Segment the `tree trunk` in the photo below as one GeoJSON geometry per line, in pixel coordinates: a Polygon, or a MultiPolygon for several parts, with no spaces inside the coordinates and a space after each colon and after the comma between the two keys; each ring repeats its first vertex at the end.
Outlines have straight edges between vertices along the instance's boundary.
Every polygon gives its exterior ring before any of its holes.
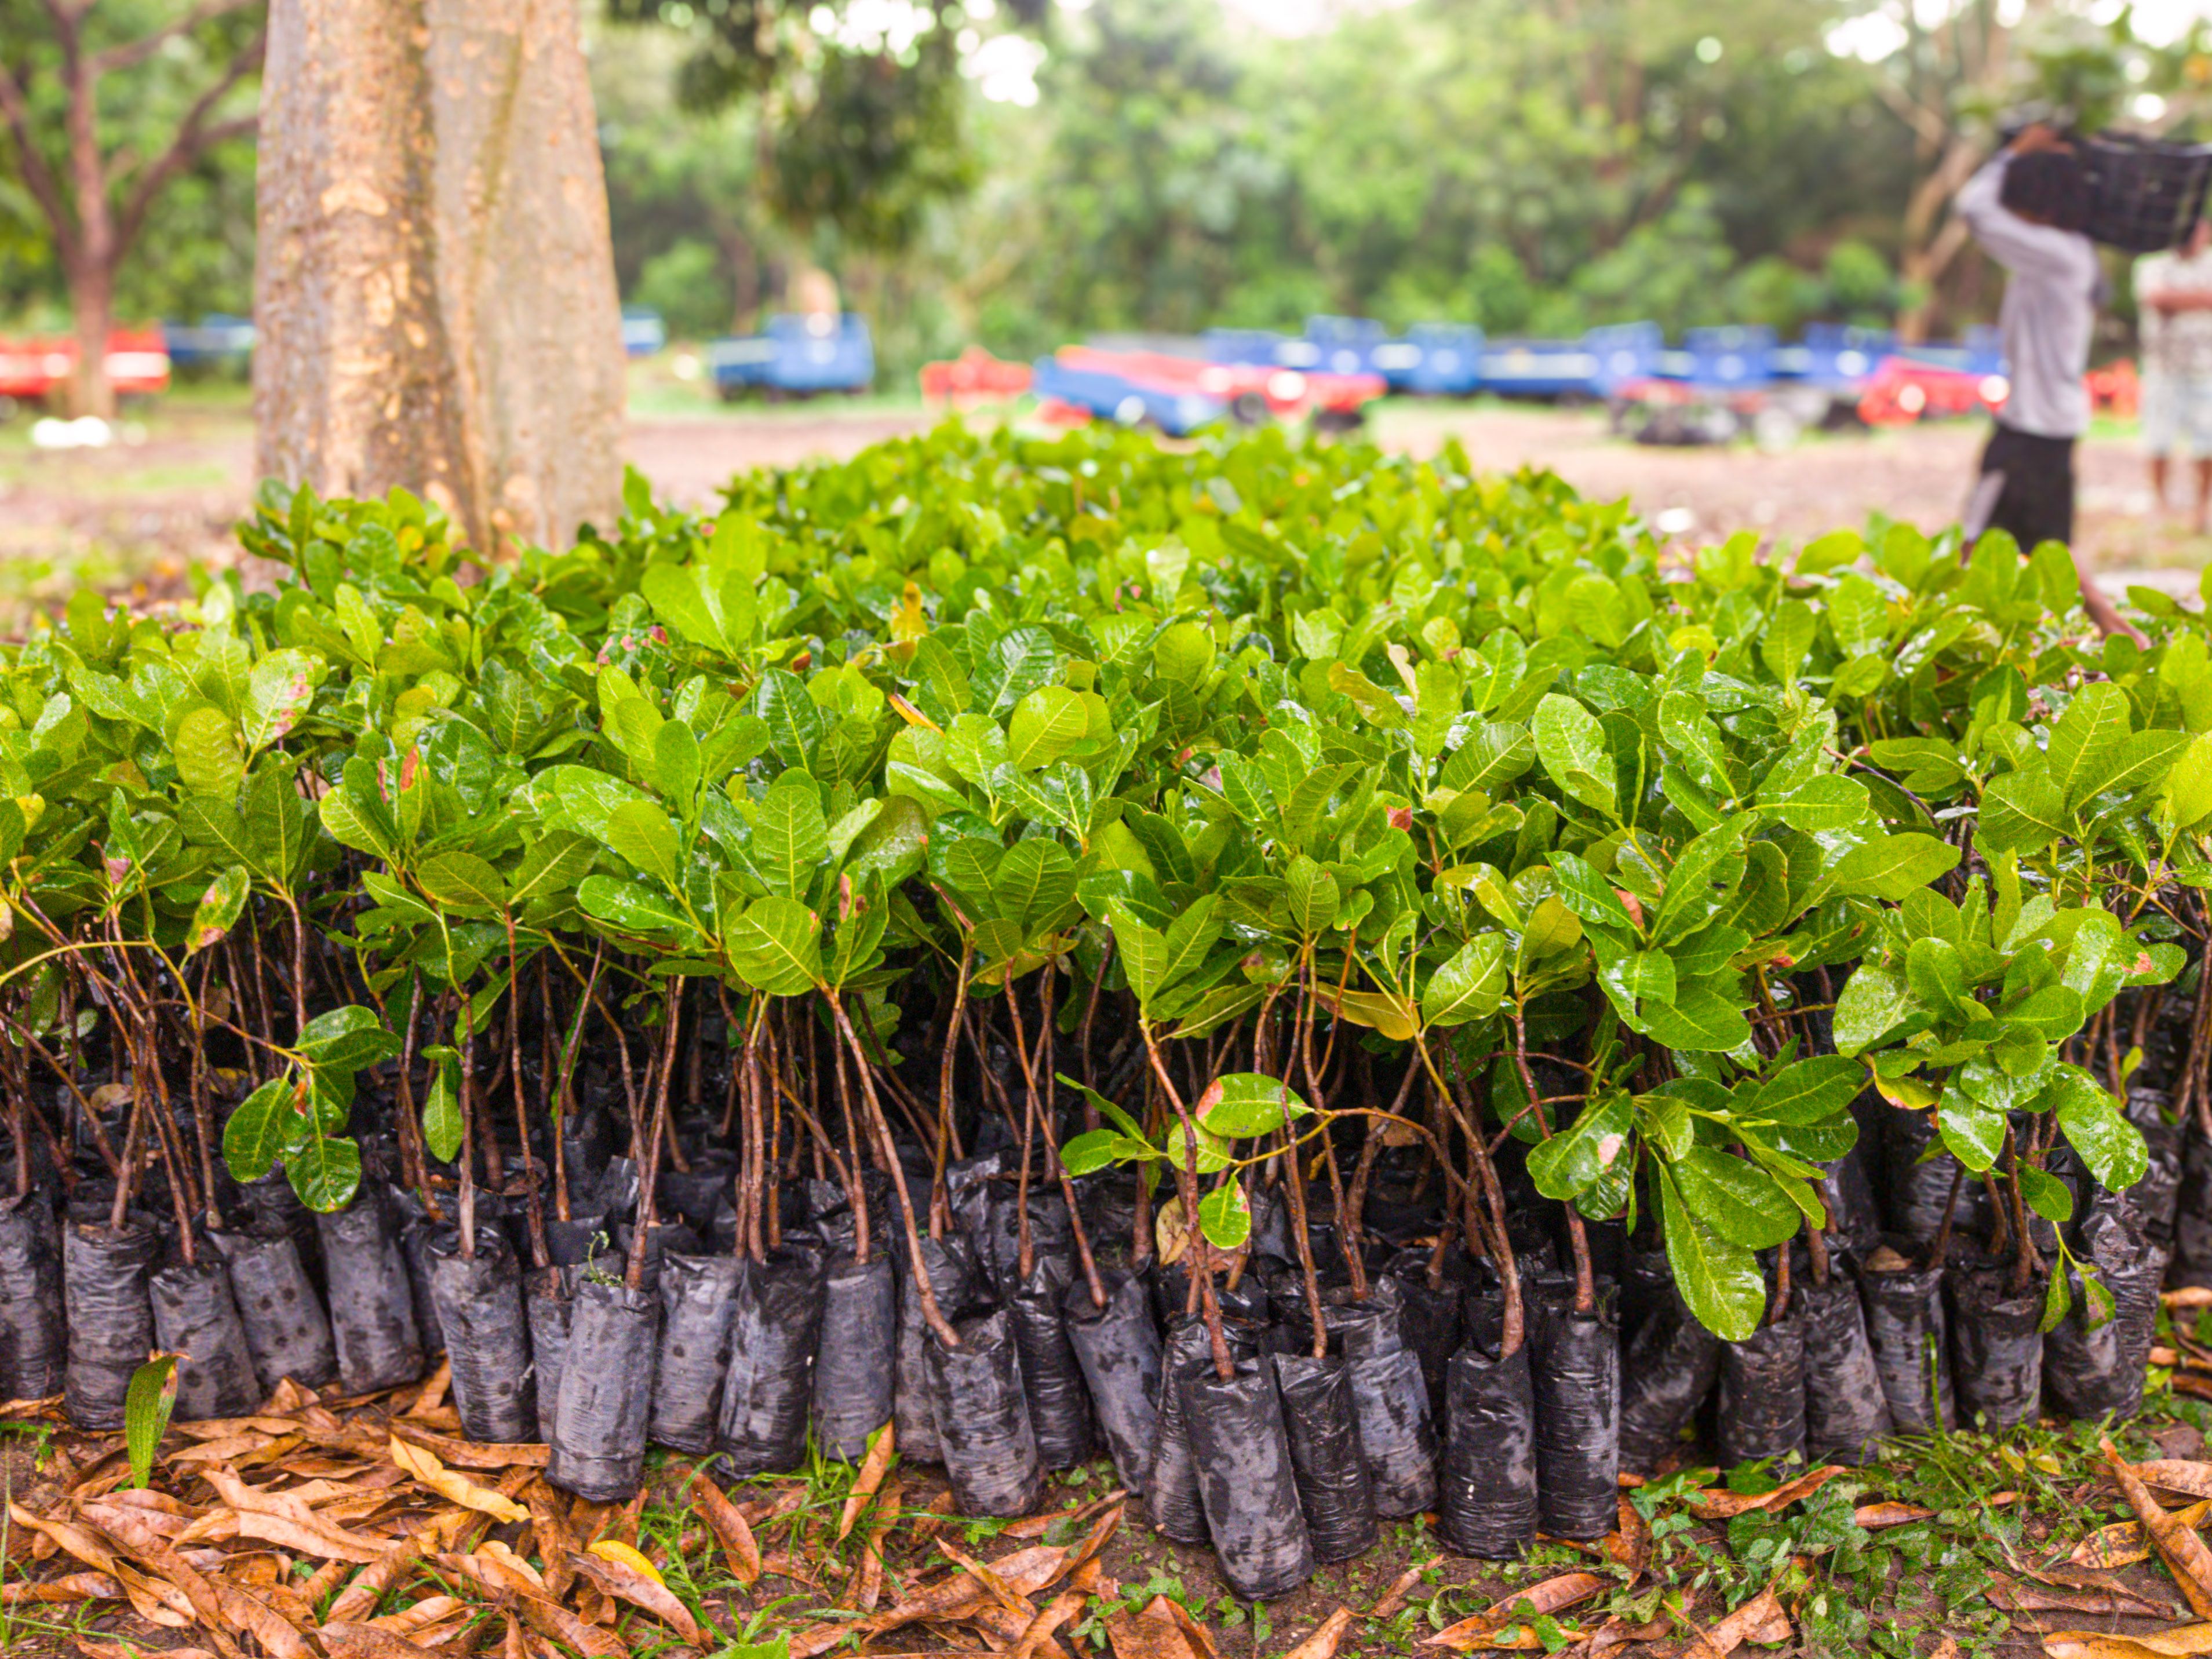
{"type": "Polygon", "coordinates": [[[401,485],[434,501],[473,532],[459,392],[438,297],[425,0],[274,0],[264,77],[258,169],[257,341],[253,365],[258,471],[290,486],[304,482],[327,494],[376,495],[401,485]]]}
{"type": "Polygon", "coordinates": [[[333,494],[378,494],[399,484],[439,502],[487,557],[513,538],[558,544],[585,518],[611,519],[619,501],[623,366],[605,190],[574,0],[274,0],[263,98],[255,373],[261,471],[333,494]]]}
{"type": "Polygon", "coordinates": [[[95,76],[72,33],[65,48],[67,106],[65,121],[70,176],[77,216],[75,258],[69,261],[68,276],[77,349],[71,378],[70,401],[74,415],[112,419],[115,411],[114,392],[106,368],[107,340],[112,326],[115,267],[118,257],[114,222],[108,198],[106,165],[98,137],[95,76]]]}
{"type": "Polygon", "coordinates": [[[576,0],[428,0],[432,122],[436,138],[438,285],[465,413],[480,548],[517,540],[557,546],[586,519],[609,525],[619,510],[626,374],[605,185],[576,0]]]}
{"type": "Polygon", "coordinates": [[[67,274],[77,354],[71,372],[70,403],[72,415],[112,419],[116,412],[114,392],[106,368],[107,344],[113,318],[113,267],[107,259],[95,261],[88,256],[76,263],[67,274]]]}

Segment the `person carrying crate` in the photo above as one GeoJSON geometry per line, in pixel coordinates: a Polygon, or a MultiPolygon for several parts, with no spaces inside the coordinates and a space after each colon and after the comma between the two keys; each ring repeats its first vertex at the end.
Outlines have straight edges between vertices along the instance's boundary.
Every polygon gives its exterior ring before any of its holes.
{"type": "Polygon", "coordinates": [[[2149,454],[2152,484],[2160,509],[2166,508],[2171,457],[2195,463],[2196,487],[2193,529],[2202,536],[2212,514],[2212,222],[2199,216],[2181,248],[2144,257],[2134,267],[2133,283],[2139,309],[2142,379],[2142,428],[2144,446],[2149,454]]]}
{"type": "MultiPolygon", "coordinates": [[[[2072,544],[2075,506],[2074,447],[2089,420],[2090,402],[2084,380],[2101,276],[2094,245],[2078,228],[2087,219],[2087,188],[2069,143],[2049,126],[2035,123],[2019,134],[1960,189],[1954,208],[1984,250],[2009,273],[1999,319],[2010,386],[1984,455],[1964,524],[1970,544],[1988,529],[2005,529],[2026,553],[2047,540],[2072,544]]],[[[2084,605],[2101,633],[2123,632],[2140,641],[2075,556],[2084,605]]]]}

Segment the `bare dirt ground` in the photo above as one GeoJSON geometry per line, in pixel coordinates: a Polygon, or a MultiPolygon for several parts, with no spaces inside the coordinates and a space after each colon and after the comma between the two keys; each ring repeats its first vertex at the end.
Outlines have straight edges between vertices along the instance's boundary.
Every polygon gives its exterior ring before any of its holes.
{"type": "MultiPolygon", "coordinates": [[[[1933,529],[1956,518],[1984,436],[1978,425],[1958,424],[1810,437],[1787,450],[1643,448],[1610,434],[1600,410],[1393,403],[1379,411],[1371,435],[1387,447],[1427,454],[1455,434],[1480,467],[1548,466],[1597,498],[1628,497],[1685,540],[1705,541],[1750,527],[1786,546],[1879,513],[1933,529]]],[[[122,441],[106,449],[46,453],[30,446],[27,419],[0,427],[0,629],[15,631],[32,607],[57,605],[81,582],[120,592],[179,592],[190,565],[227,562],[235,548],[231,528],[250,506],[253,484],[252,432],[241,391],[183,392],[125,420],[122,441]]],[[[881,403],[725,412],[702,402],[695,413],[656,409],[632,418],[627,454],[664,495],[690,507],[709,506],[719,483],[743,468],[842,457],[886,438],[922,429],[940,416],[916,404],[881,403]]],[[[2155,512],[2132,431],[2101,428],[2085,442],[2080,460],[2082,550],[2115,586],[2138,579],[2189,592],[2212,555],[2212,538],[2189,533],[2184,514],[2155,512]]]]}

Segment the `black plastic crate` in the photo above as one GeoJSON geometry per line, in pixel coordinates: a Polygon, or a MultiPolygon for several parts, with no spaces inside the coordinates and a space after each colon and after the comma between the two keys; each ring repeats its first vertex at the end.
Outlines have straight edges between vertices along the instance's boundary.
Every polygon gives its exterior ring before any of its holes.
{"type": "Polygon", "coordinates": [[[2182,243],[2203,210],[2209,183],[2212,183],[2212,145],[2182,145],[2112,133],[2076,140],[2075,153],[2089,186],[2090,214],[2083,230],[2095,241],[2136,254],[2160,252],[2182,243]]]}

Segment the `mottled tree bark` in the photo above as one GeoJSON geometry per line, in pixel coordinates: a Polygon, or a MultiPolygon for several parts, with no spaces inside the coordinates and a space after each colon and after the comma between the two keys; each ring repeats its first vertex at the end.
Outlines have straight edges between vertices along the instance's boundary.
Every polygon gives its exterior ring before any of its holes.
{"type": "Polygon", "coordinates": [[[427,0],[439,233],[439,289],[466,418],[472,493],[487,530],[502,539],[558,544],[586,518],[609,524],[618,510],[625,373],[605,180],[576,0],[427,0]]]}
{"type": "Polygon", "coordinates": [[[611,518],[619,497],[623,368],[605,197],[574,0],[275,0],[264,96],[255,376],[260,471],[289,484],[304,481],[327,493],[378,494],[398,484],[437,501],[488,555],[512,540],[559,543],[585,518],[611,518]]]}

